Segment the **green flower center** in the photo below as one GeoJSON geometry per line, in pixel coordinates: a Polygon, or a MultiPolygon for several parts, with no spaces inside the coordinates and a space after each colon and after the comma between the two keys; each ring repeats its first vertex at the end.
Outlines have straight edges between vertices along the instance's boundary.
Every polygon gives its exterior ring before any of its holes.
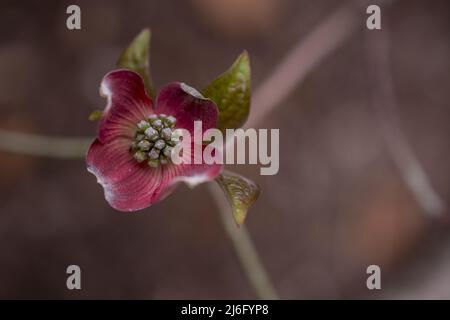
{"type": "Polygon", "coordinates": [[[176,122],[176,118],[172,116],[168,116],[164,114],[152,114],[146,119],[140,121],[137,125],[137,130],[133,141],[130,148],[130,151],[135,159],[139,163],[146,161],[149,166],[155,168],[161,165],[169,163],[171,159],[171,153],[173,148],[178,142],[178,138],[174,134],[174,127],[176,122]]]}

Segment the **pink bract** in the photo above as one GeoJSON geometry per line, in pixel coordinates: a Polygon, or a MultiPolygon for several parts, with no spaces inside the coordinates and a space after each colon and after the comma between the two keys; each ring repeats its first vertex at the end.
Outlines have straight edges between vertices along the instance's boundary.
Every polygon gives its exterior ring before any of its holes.
{"type": "Polygon", "coordinates": [[[201,96],[196,90],[182,83],[176,82],[169,84],[162,89],[157,97],[155,106],[145,91],[143,79],[136,73],[128,70],[116,70],[109,73],[103,78],[100,89],[101,95],[107,97],[107,105],[99,124],[97,139],[91,145],[86,158],[88,171],[95,175],[99,184],[103,187],[106,199],[113,208],[122,211],[134,211],[143,209],[163,199],[173,190],[177,183],[183,181],[193,185],[211,180],[217,177],[222,170],[222,164],[177,164],[169,163],[153,168],[144,163],[137,162],[130,151],[130,147],[137,130],[137,123],[153,114],[165,114],[176,118],[175,128],[182,128],[193,132],[194,121],[201,120],[204,130],[216,127],[218,113],[218,109],[214,102],[201,96]]]}

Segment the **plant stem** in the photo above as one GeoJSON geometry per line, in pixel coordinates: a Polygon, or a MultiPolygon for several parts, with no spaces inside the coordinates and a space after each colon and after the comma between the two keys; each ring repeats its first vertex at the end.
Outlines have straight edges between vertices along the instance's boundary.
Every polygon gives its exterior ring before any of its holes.
{"type": "Polygon", "coordinates": [[[220,187],[215,183],[209,183],[208,186],[209,190],[217,204],[221,220],[225,231],[230,240],[239,259],[243,272],[253,288],[259,299],[279,299],[261,260],[253,243],[250,235],[246,227],[243,225],[238,228],[230,213],[229,205],[220,187]]]}

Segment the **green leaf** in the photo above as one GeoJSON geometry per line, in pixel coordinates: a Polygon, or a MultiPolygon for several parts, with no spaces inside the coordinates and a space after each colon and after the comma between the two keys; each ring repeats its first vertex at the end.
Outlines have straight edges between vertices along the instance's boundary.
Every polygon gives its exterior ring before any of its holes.
{"type": "Polygon", "coordinates": [[[225,170],[216,180],[226,195],[231,207],[234,218],[238,226],[243,224],[247,214],[248,210],[258,198],[260,193],[260,189],[258,185],[242,176],[225,170]]]}
{"type": "Polygon", "coordinates": [[[103,111],[101,110],[95,110],[93,111],[92,111],[88,118],[91,121],[95,121],[100,120],[103,115],[103,111]]]}
{"type": "Polygon", "coordinates": [[[117,63],[118,67],[132,70],[140,74],[144,81],[147,92],[151,97],[154,97],[154,91],[151,85],[151,80],[149,68],[149,54],[150,40],[151,34],[149,29],[144,29],[138,34],[130,44],[122,53],[117,63]]]}
{"type": "Polygon", "coordinates": [[[250,107],[250,81],[251,75],[249,57],[245,50],[236,60],[228,70],[203,89],[204,96],[211,99],[215,102],[219,109],[218,128],[223,131],[228,128],[232,129],[241,127],[245,122],[248,116],[250,107]]]}

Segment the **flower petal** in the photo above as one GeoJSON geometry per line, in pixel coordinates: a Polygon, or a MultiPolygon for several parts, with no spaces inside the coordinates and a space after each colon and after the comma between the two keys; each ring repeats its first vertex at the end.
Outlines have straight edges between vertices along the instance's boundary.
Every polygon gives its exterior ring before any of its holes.
{"type": "Polygon", "coordinates": [[[126,70],[116,70],[110,72],[103,78],[100,89],[100,94],[108,99],[107,105],[104,111],[103,116],[99,123],[98,138],[101,142],[106,143],[117,137],[132,137],[135,132],[136,124],[153,112],[152,109],[152,101],[145,92],[144,83],[140,75],[132,71],[126,70]]]}
{"type": "Polygon", "coordinates": [[[185,182],[190,187],[194,187],[201,183],[212,181],[222,172],[223,166],[222,164],[181,164],[177,165],[173,164],[169,164],[162,167],[163,170],[162,175],[160,190],[161,195],[159,200],[162,200],[165,196],[168,193],[180,182],[185,182]]]}
{"type": "Polygon", "coordinates": [[[194,121],[201,120],[202,122],[202,127],[204,131],[208,129],[216,127],[218,114],[218,109],[213,101],[204,97],[195,89],[183,83],[175,82],[164,87],[160,92],[157,98],[155,110],[156,112],[174,116],[177,120],[176,125],[177,128],[183,128],[189,130],[192,134],[194,131],[194,121]]]}
{"type": "MultiPolygon", "coordinates": [[[[199,152],[195,152],[194,143],[192,143],[190,148],[184,148],[182,157],[183,161],[179,164],[168,164],[163,166],[161,185],[161,192],[162,196],[166,193],[164,189],[169,189],[181,182],[187,183],[191,188],[201,183],[210,181],[216,178],[223,170],[223,164],[208,164],[204,163],[203,152],[206,146],[200,146],[201,148],[199,152]],[[197,165],[196,162],[202,162],[197,165]]],[[[217,148],[213,152],[220,152],[217,148]]],[[[185,147],[189,145],[185,144],[185,147]]]]}
{"type": "Polygon", "coordinates": [[[114,208],[121,211],[134,211],[146,208],[160,199],[161,190],[162,168],[149,168],[146,163],[139,163],[133,159],[128,150],[129,146],[129,139],[119,138],[110,143],[104,144],[97,139],[93,143],[90,148],[87,155],[87,161],[88,171],[95,175],[99,184],[104,188],[105,197],[109,204],[114,208]]]}

